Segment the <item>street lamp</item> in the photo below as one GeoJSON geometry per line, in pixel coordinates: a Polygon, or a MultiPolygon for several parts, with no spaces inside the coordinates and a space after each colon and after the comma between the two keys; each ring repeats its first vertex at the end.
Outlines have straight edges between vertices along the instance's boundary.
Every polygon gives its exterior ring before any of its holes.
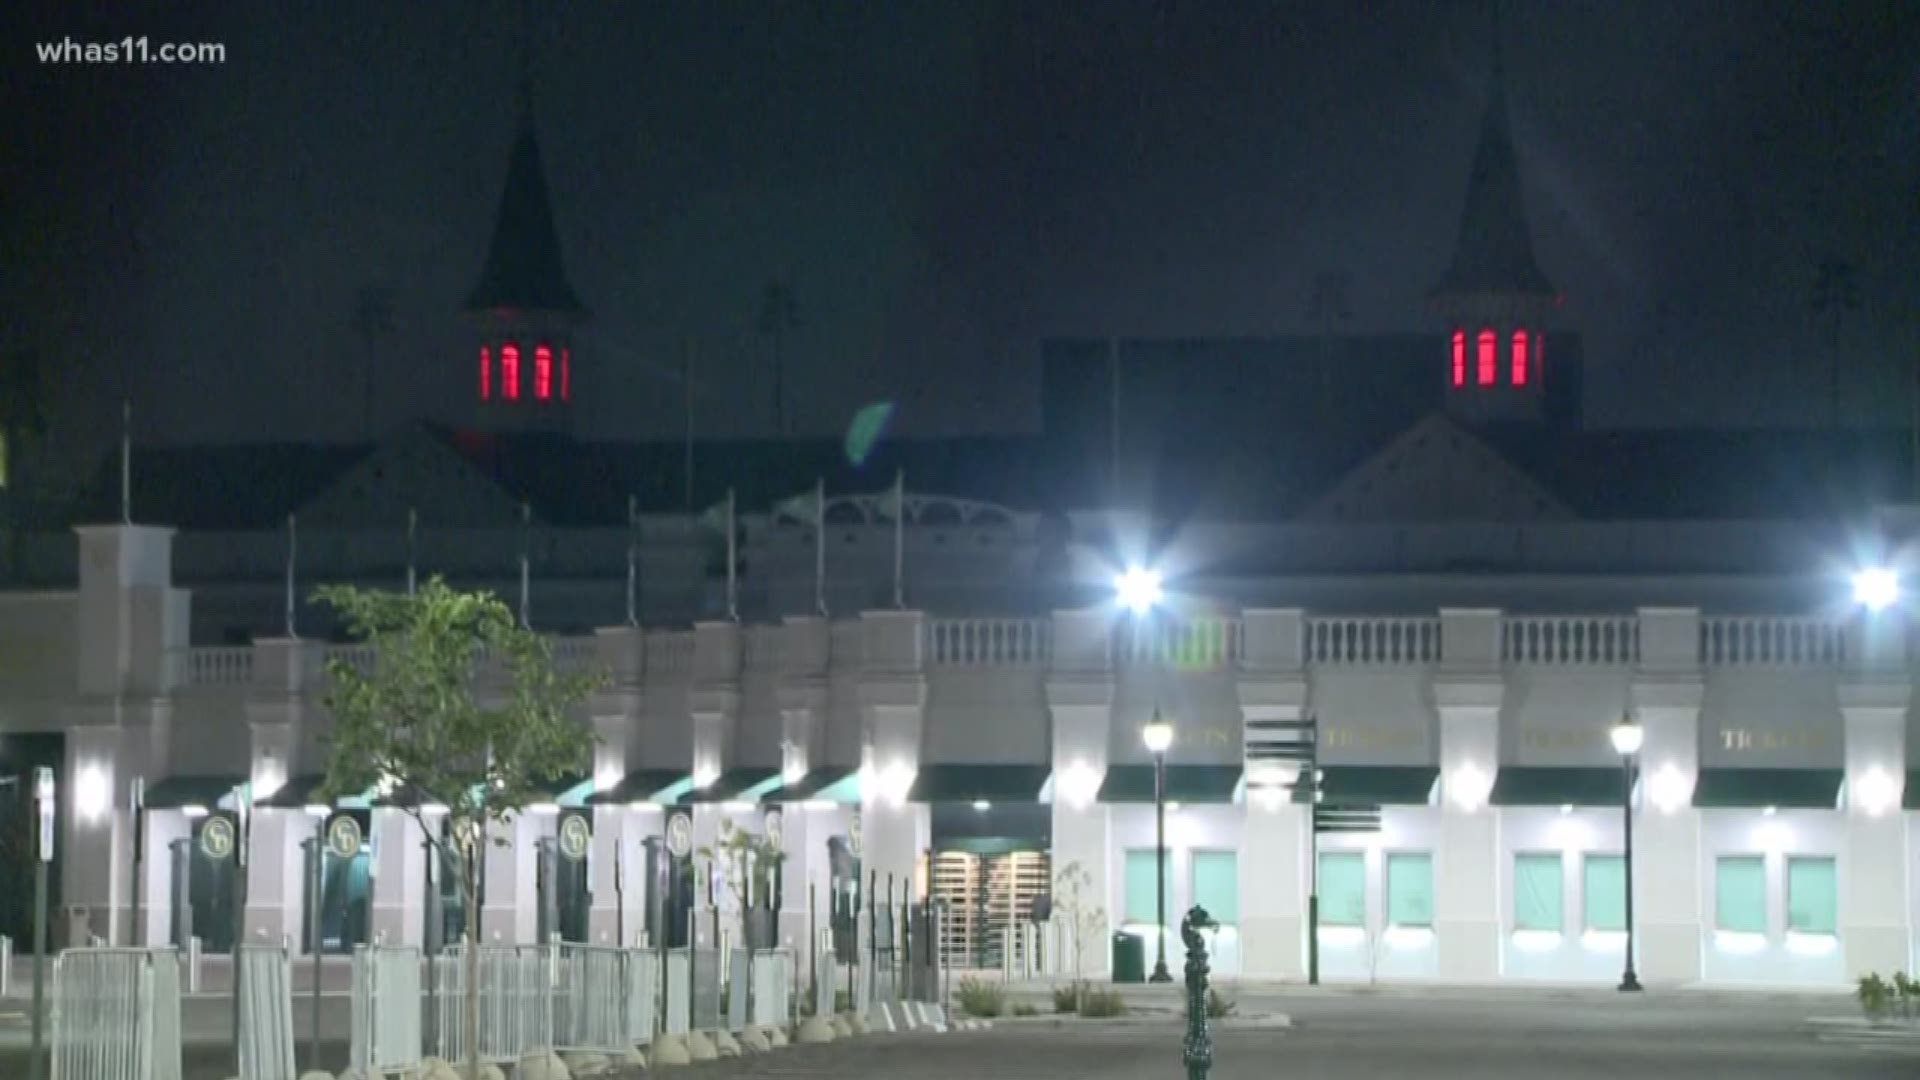
{"type": "Polygon", "coordinates": [[[1888,567],[1876,566],[1862,569],[1853,574],[1851,582],[1854,602],[1873,612],[1882,611],[1900,601],[1902,591],[1899,573],[1888,567]]]}
{"type": "Polygon", "coordinates": [[[1625,893],[1625,911],[1626,933],[1624,974],[1618,989],[1623,992],[1635,992],[1643,990],[1634,969],[1633,872],[1632,849],[1632,796],[1637,758],[1644,741],[1644,729],[1627,713],[1610,731],[1612,745],[1621,756],[1623,765],[1623,801],[1625,893]]]}
{"type": "Polygon", "coordinates": [[[1172,724],[1165,720],[1157,706],[1151,720],[1142,730],[1143,743],[1154,758],[1154,787],[1156,826],[1156,965],[1148,981],[1155,983],[1171,982],[1171,976],[1166,964],[1165,933],[1166,923],[1165,756],[1173,741],[1174,733],[1172,724]]]}
{"type": "Polygon", "coordinates": [[[1159,572],[1135,564],[1114,579],[1114,586],[1118,602],[1136,615],[1145,614],[1160,602],[1164,595],[1162,578],[1159,572]]]}

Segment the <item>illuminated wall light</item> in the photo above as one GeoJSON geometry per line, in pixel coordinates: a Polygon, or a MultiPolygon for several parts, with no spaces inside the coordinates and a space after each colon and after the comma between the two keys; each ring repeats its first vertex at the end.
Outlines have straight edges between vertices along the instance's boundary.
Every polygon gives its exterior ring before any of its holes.
{"type": "Polygon", "coordinates": [[[1560,947],[1563,937],[1560,931],[1531,929],[1515,930],[1512,935],[1512,942],[1515,948],[1524,952],[1543,952],[1555,950],[1560,947]]]}
{"type": "Polygon", "coordinates": [[[1789,952],[1804,956],[1822,956],[1832,954],[1837,949],[1837,938],[1830,934],[1818,934],[1790,931],[1786,935],[1786,947],[1789,952]]]}
{"type": "Polygon", "coordinates": [[[808,811],[830,811],[836,809],[838,804],[830,800],[807,800],[801,804],[802,808],[808,811]]]}
{"type": "Polygon", "coordinates": [[[1483,807],[1490,792],[1491,777],[1473,763],[1465,763],[1455,768],[1447,781],[1448,797],[1463,811],[1474,812],[1483,807]]]}
{"type": "Polygon", "coordinates": [[[1754,827],[1752,834],[1752,843],[1762,850],[1772,852],[1783,850],[1792,843],[1792,830],[1787,824],[1777,821],[1767,821],[1754,827]]]}
{"type": "Polygon", "coordinates": [[[99,765],[88,765],[81,768],[76,776],[74,791],[75,809],[82,819],[89,822],[98,820],[109,810],[111,803],[110,783],[104,770],[99,765]]]}
{"type": "Polygon", "coordinates": [[[720,808],[723,812],[734,813],[750,812],[755,807],[753,803],[745,801],[727,801],[720,804],[720,808]]]}
{"type": "Polygon", "coordinates": [[[271,753],[265,755],[256,770],[251,785],[251,797],[256,801],[267,799],[279,791],[287,783],[285,770],[271,753]]]}
{"type": "Polygon", "coordinates": [[[320,804],[309,804],[303,808],[305,813],[309,816],[316,818],[324,818],[330,815],[331,811],[330,807],[320,804]]]}
{"type": "Polygon", "coordinates": [[[692,775],[692,781],[694,788],[704,790],[717,780],[720,775],[720,770],[709,765],[703,765],[692,775]]]}
{"type": "Polygon", "coordinates": [[[1423,949],[1431,946],[1435,938],[1434,931],[1428,927],[1396,926],[1387,929],[1384,935],[1384,941],[1391,948],[1403,950],[1423,949]]]}
{"type": "Polygon", "coordinates": [[[1581,945],[1591,951],[1616,951],[1624,948],[1626,937],[1625,931],[1588,929],[1581,934],[1581,945]]]}
{"type": "Polygon", "coordinates": [[[619,766],[609,762],[601,767],[596,773],[594,780],[594,792],[599,793],[610,792],[619,786],[623,778],[623,774],[619,766]]]}
{"type": "Polygon", "coordinates": [[[1323,944],[1341,946],[1360,946],[1366,944],[1368,937],[1365,928],[1354,926],[1321,926],[1318,931],[1318,937],[1323,944]]]}
{"type": "Polygon", "coordinates": [[[1854,602],[1874,612],[1882,611],[1898,602],[1901,596],[1901,583],[1897,572],[1887,567],[1869,567],[1856,572],[1851,579],[1854,602]]]}
{"type": "Polygon", "coordinates": [[[1074,762],[1062,773],[1058,787],[1060,796],[1072,809],[1082,810],[1089,808],[1096,798],[1103,778],[1100,772],[1084,762],[1074,762]]]}
{"type": "Polygon", "coordinates": [[[1669,762],[1661,765],[1647,780],[1648,792],[1655,807],[1662,813],[1673,813],[1687,805],[1691,796],[1691,785],[1686,777],[1675,764],[1669,762]]]}
{"type": "Polygon", "coordinates": [[[443,804],[437,803],[428,803],[420,807],[420,811],[423,816],[444,816],[449,812],[448,807],[443,804]]]}
{"type": "Polygon", "coordinates": [[[1883,815],[1898,805],[1901,794],[1901,785],[1882,769],[1875,767],[1869,769],[1849,785],[1849,796],[1863,813],[1876,817],[1883,815]]]}
{"type": "Polygon", "coordinates": [[[1261,788],[1256,790],[1256,803],[1261,809],[1271,812],[1277,812],[1285,806],[1288,800],[1286,791],[1278,788],[1261,788]]]}
{"type": "Polygon", "coordinates": [[[180,807],[183,815],[190,819],[194,819],[206,817],[209,813],[208,808],[202,805],[192,804],[180,807]]]}
{"type": "Polygon", "coordinates": [[[557,804],[549,802],[530,804],[527,809],[530,814],[545,816],[554,815],[560,811],[557,804]]]}
{"type": "Polygon", "coordinates": [[[904,763],[895,763],[887,768],[883,775],[882,786],[885,797],[894,806],[903,805],[907,799],[918,771],[904,763]]]}
{"type": "Polygon", "coordinates": [[[795,784],[804,779],[808,771],[806,764],[796,756],[785,765],[782,771],[782,779],[784,784],[790,785],[795,784]]]}
{"type": "Polygon", "coordinates": [[[1745,955],[1764,951],[1767,946],[1766,936],[1762,933],[1722,930],[1715,930],[1714,945],[1721,952],[1738,955],[1745,955]]]}
{"type": "Polygon", "coordinates": [[[972,801],[972,808],[977,812],[986,812],[991,810],[991,802],[987,800],[981,799],[972,801]]]}
{"type": "Polygon", "coordinates": [[[1114,579],[1116,597],[1120,604],[1137,615],[1146,613],[1163,599],[1164,593],[1162,577],[1158,571],[1136,565],[1129,567],[1114,579]]]}

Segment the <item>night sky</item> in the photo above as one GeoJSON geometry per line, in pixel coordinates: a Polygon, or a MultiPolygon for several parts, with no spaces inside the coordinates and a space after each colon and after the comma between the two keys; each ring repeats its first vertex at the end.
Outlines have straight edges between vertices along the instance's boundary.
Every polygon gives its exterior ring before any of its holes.
{"type": "MultiPolygon", "coordinates": [[[[770,432],[769,341],[755,327],[769,282],[790,288],[800,322],[786,343],[794,428],[833,434],[862,403],[895,400],[904,434],[1010,431],[1037,425],[1038,341],[1052,335],[1261,335],[1305,332],[1316,277],[1345,275],[1355,332],[1436,329],[1422,298],[1446,263],[1491,70],[1488,4],[1024,3],[535,4],[535,109],[572,281],[597,318],[575,353],[583,435],[674,438],[681,427],[677,368],[692,348],[702,431],[732,437],[770,432]]],[[[112,4],[110,14],[8,12],[0,186],[0,345],[37,349],[58,373],[56,444],[70,455],[104,448],[124,392],[134,397],[143,441],[349,440],[362,434],[356,295],[371,286],[394,290],[394,334],[378,343],[378,428],[470,401],[472,366],[456,309],[480,268],[512,138],[521,5],[493,3],[112,4]],[[33,42],[130,36],[225,43],[227,63],[195,67],[40,65],[33,42]]],[[[1818,263],[1835,258],[1857,267],[1859,306],[1841,321],[1849,419],[1905,422],[1897,371],[1920,354],[1920,5],[1896,3],[1605,3],[1506,4],[1504,42],[1515,134],[1540,261],[1568,297],[1561,323],[1587,336],[1590,421],[1603,425],[1823,423],[1829,334],[1808,306],[1818,263]]]]}

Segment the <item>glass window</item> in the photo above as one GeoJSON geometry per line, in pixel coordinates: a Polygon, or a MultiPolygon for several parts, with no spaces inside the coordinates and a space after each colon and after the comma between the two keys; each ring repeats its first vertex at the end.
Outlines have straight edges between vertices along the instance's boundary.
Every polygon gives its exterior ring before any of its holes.
{"type": "Polygon", "coordinates": [[[1155,863],[1153,847],[1136,847],[1127,852],[1127,915],[1124,922],[1145,922],[1151,927],[1159,918],[1156,888],[1160,882],[1160,867],[1155,863]]]}
{"type": "Polygon", "coordinates": [[[1516,386],[1526,385],[1528,378],[1528,333],[1523,329],[1513,331],[1511,342],[1511,383],[1516,386]]]}
{"type": "Polygon", "coordinates": [[[1320,923],[1329,926],[1366,926],[1366,894],[1364,856],[1358,852],[1323,852],[1319,859],[1319,879],[1318,886],[1320,923]]]}
{"type": "Polygon", "coordinates": [[[1236,852],[1217,851],[1194,851],[1192,858],[1192,877],[1194,902],[1204,908],[1214,920],[1222,925],[1235,925],[1238,921],[1238,885],[1236,852]]]}
{"type": "Polygon", "coordinates": [[[1562,908],[1563,900],[1562,857],[1558,852],[1515,855],[1514,888],[1514,917],[1516,930],[1535,930],[1559,932],[1563,929],[1562,908]]]}
{"type": "Polygon", "coordinates": [[[1387,922],[1389,926],[1410,927],[1431,927],[1433,918],[1433,886],[1431,857],[1428,852],[1413,853],[1390,853],[1387,859],[1387,922]]]}
{"type": "Polygon", "coordinates": [[[1767,928],[1766,882],[1763,856],[1723,856],[1716,861],[1716,928],[1722,930],[1765,934],[1767,928]]]}
{"type": "Polygon", "coordinates": [[[1480,385],[1492,385],[1495,381],[1496,368],[1497,336],[1491,328],[1480,330],[1477,341],[1477,380],[1480,385]]]}
{"type": "Polygon", "coordinates": [[[1452,385],[1463,386],[1466,380],[1466,337],[1463,330],[1455,329],[1452,336],[1452,368],[1452,385]]]}
{"type": "Polygon", "coordinates": [[[1787,930],[1805,933],[1834,934],[1837,928],[1836,861],[1830,857],[1791,857],[1787,863],[1787,930]]]}
{"type": "Polygon", "coordinates": [[[1602,855],[1590,854],[1585,857],[1583,867],[1583,907],[1585,928],[1589,930],[1621,931],[1626,929],[1625,897],[1626,891],[1624,859],[1618,855],[1602,855]]]}

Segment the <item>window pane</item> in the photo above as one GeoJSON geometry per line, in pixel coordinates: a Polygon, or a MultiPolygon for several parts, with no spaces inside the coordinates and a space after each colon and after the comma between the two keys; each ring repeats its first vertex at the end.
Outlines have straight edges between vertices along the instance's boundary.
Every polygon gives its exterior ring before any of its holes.
{"type": "Polygon", "coordinates": [[[1557,854],[1516,854],[1514,906],[1515,928],[1521,930],[1541,930],[1558,932],[1563,929],[1562,910],[1562,856],[1557,854]]]}
{"type": "MultiPolygon", "coordinates": [[[[1154,924],[1156,920],[1158,900],[1155,889],[1156,850],[1152,849],[1133,849],[1126,852],[1126,885],[1124,922],[1154,924]]],[[[1166,869],[1166,902],[1171,906],[1175,901],[1171,887],[1172,854],[1170,851],[1166,869]]],[[[1170,909],[1170,922],[1177,921],[1170,909]]]]}
{"type": "Polygon", "coordinates": [[[1626,929],[1625,899],[1626,891],[1624,859],[1619,855],[1590,855],[1585,856],[1583,871],[1583,904],[1585,928],[1592,930],[1617,931],[1626,929]]]}
{"type": "Polygon", "coordinates": [[[1837,897],[1835,860],[1831,858],[1811,857],[1795,857],[1788,860],[1787,904],[1788,908],[1788,929],[1808,933],[1831,934],[1837,931],[1837,897]]]}
{"type": "Polygon", "coordinates": [[[1429,853],[1389,853],[1387,864],[1387,920],[1389,926],[1431,927],[1433,918],[1433,887],[1431,857],[1429,853]]]}
{"type": "Polygon", "coordinates": [[[1210,916],[1220,925],[1233,925],[1238,923],[1238,889],[1236,853],[1231,851],[1197,851],[1193,853],[1192,874],[1194,903],[1204,907],[1210,916]]]}
{"type": "Polygon", "coordinates": [[[1364,926],[1366,922],[1366,896],[1364,856],[1357,852],[1327,852],[1320,855],[1320,876],[1318,887],[1320,902],[1320,923],[1331,926],[1364,926]]]}
{"type": "Polygon", "coordinates": [[[1758,855],[1718,858],[1716,868],[1716,927],[1722,930],[1762,933],[1767,931],[1766,890],[1764,859],[1758,855]]]}

